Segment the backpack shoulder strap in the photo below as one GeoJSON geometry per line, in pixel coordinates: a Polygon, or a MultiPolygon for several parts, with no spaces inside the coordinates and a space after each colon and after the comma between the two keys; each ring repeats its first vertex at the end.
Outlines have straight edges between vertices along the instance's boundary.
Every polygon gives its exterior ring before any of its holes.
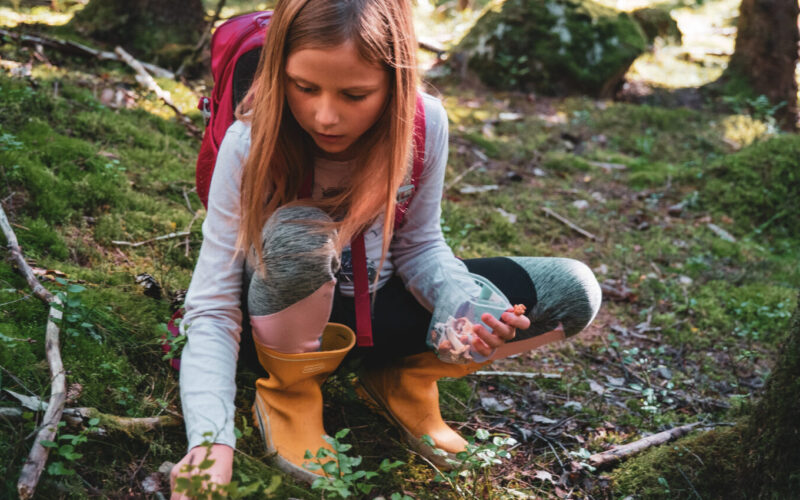
{"type": "Polygon", "coordinates": [[[395,216],[395,227],[401,227],[403,223],[409,205],[417,191],[418,185],[424,169],[426,137],[426,124],[424,102],[422,94],[418,92],[416,100],[416,109],[414,121],[413,146],[414,149],[413,154],[412,171],[409,185],[405,185],[401,187],[398,193],[398,201],[395,216]]]}

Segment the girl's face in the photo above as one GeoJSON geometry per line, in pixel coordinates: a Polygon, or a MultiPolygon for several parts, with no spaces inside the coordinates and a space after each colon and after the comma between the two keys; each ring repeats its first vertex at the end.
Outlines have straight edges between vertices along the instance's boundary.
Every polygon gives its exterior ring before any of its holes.
{"type": "Polygon", "coordinates": [[[351,147],[381,116],[389,95],[390,74],[383,67],[369,63],[362,59],[353,43],[349,42],[333,48],[297,50],[288,56],[286,66],[286,95],[289,108],[299,124],[313,139],[316,145],[331,159],[351,159],[354,152],[351,147]]]}

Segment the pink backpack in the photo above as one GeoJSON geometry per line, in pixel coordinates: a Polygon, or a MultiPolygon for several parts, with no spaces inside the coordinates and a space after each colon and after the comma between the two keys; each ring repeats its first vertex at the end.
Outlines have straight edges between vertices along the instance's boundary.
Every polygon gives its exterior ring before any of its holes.
{"type": "MultiPolygon", "coordinates": [[[[264,11],[242,15],[231,19],[219,26],[212,36],[211,45],[211,66],[214,85],[211,96],[201,98],[198,107],[206,117],[207,123],[196,165],[196,181],[197,193],[207,209],[209,188],[220,144],[228,128],[235,121],[234,110],[248,90],[256,71],[272,12],[264,11]]],[[[355,293],[357,332],[357,342],[359,346],[372,346],[372,340],[367,267],[363,235],[358,235],[351,243],[355,293]]],[[[401,187],[398,197],[395,226],[401,226],[423,170],[425,143],[425,117],[422,97],[418,94],[414,127],[414,158],[410,185],[401,187]]],[[[168,332],[177,337],[179,333],[175,320],[182,317],[183,311],[179,310],[168,323],[168,332]]],[[[179,369],[179,360],[172,359],[173,368],[179,369]]],[[[164,344],[165,353],[170,351],[169,344],[164,344]]],[[[306,188],[301,196],[310,196],[306,188]]]]}

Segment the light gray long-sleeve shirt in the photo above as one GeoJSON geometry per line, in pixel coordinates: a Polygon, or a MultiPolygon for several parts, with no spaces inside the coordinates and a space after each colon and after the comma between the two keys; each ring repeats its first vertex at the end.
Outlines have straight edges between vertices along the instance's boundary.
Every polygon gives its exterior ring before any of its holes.
{"type": "MultiPolygon", "coordinates": [[[[250,126],[237,120],[228,130],[220,147],[210,189],[207,215],[203,225],[203,243],[186,298],[184,319],[181,326],[188,338],[181,357],[180,386],[189,449],[206,441],[235,446],[234,419],[235,374],[242,320],[240,305],[244,262],[243,253],[236,251],[235,243],[241,219],[240,194],[242,168],[250,147],[250,126]]],[[[424,307],[432,311],[441,293],[447,293],[455,287],[447,277],[467,268],[455,257],[445,241],[440,227],[441,203],[448,150],[448,119],[440,100],[424,94],[426,125],[424,169],[402,226],[396,230],[378,284],[380,288],[395,272],[402,278],[407,288],[424,307]]],[[[381,218],[364,234],[368,260],[377,264],[380,260],[383,225],[381,218]]],[[[352,285],[341,283],[342,293],[352,296],[352,285]]],[[[319,160],[315,168],[331,168],[319,160]]]]}

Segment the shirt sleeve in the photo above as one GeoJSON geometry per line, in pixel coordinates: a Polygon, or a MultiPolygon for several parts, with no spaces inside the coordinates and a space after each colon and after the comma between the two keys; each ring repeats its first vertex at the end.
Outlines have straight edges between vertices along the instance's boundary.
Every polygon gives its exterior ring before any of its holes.
{"type": "Polygon", "coordinates": [[[249,146],[249,127],[236,121],[228,130],[220,146],[210,188],[207,215],[202,227],[203,242],[185,302],[185,314],[180,330],[187,335],[187,342],[182,353],[180,373],[180,391],[189,450],[205,441],[235,446],[234,423],[235,371],[238,354],[242,316],[240,305],[244,258],[235,245],[241,216],[240,201],[241,171],[249,146]]]}
{"type": "Polygon", "coordinates": [[[396,271],[412,295],[427,309],[432,312],[441,295],[455,292],[454,287],[476,287],[470,282],[455,284],[453,277],[467,272],[466,266],[456,258],[444,239],[440,223],[442,198],[448,151],[448,118],[440,101],[425,94],[426,134],[424,168],[414,196],[408,208],[403,225],[395,231],[391,247],[396,271]]]}

